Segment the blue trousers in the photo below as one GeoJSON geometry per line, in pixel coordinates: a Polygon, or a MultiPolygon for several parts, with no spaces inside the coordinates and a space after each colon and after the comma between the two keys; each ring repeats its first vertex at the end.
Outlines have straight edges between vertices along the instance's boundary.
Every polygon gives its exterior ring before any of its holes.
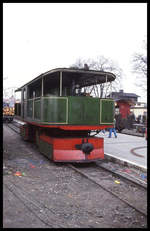
{"type": "Polygon", "coordinates": [[[109,137],[110,139],[113,131],[116,138],[117,136],[115,128],[110,128],[109,131],[109,137]]]}

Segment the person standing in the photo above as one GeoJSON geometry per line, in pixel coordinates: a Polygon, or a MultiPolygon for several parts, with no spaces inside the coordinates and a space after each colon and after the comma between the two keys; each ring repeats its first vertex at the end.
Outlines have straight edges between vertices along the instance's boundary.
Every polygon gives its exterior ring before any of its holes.
{"type": "Polygon", "coordinates": [[[115,138],[117,138],[117,136],[115,127],[116,121],[114,117],[114,124],[113,128],[109,128],[109,134],[108,138],[112,138],[111,137],[113,131],[115,138]]]}

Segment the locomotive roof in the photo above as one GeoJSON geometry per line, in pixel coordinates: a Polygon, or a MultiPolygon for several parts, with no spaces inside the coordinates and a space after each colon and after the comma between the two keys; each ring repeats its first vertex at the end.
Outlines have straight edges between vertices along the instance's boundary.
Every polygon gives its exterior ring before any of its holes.
{"type": "Polygon", "coordinates": [[[69,68],[56,68],[41,74],[21,87],[16,90],[15,91],[15,92],[20,91],[25,86],[35,82],[43,77],[55,77],[55,74],[57,77],[60,72],[64,73],[63,74],[63,78],[65,76],[64,80],[62,81],[68,81],[74,79],[81,87],[94,85],[95,84],[99,84],[107,82],[111,82],[115,80],[116,76],[112,73],[108,72],[93,70],[77,69],[69,68]]]}

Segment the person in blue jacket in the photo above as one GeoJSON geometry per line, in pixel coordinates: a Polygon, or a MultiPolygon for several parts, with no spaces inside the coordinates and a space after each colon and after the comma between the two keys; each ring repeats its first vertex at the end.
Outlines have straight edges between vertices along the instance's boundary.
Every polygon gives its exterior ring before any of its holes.
{"type": "Polygon", "coordinates": [[[117,136],[115,126],[116,120],[114,118],[114,127],[113,128],[109,128],[109,134],[108,138],[112,138],[111,137],[113,131],[115,138],[117,138],[117,136]]]}

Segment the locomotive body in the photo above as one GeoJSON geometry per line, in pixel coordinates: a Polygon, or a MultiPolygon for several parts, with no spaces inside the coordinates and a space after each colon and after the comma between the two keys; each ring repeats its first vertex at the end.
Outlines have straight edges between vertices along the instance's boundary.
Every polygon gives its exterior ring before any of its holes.
{"type": "Polygon", "coordinates": [[[114,101],[109,98],[103,98],[93,97],[86,93],[87,87],[102,83],[114,81],[115,77],[112,73],[98,71],[84,70],[76,70],[64,68],[58,68],[45,73],[39,76],[15,91],[21,91],[21,104],[15,105],[15,118],[24,122],[25,123],[21,126],[20,133],[24,140],[30,140],[35,141],[39,148],[40,152],[47,156],[50,159],[57,162],[79,162],[90,161],[104,158],[104,145],[103,138],[92,136],[93,129],[97,134],[100,130],[114,126],[113,125],[114,117],[114,101]]]}

